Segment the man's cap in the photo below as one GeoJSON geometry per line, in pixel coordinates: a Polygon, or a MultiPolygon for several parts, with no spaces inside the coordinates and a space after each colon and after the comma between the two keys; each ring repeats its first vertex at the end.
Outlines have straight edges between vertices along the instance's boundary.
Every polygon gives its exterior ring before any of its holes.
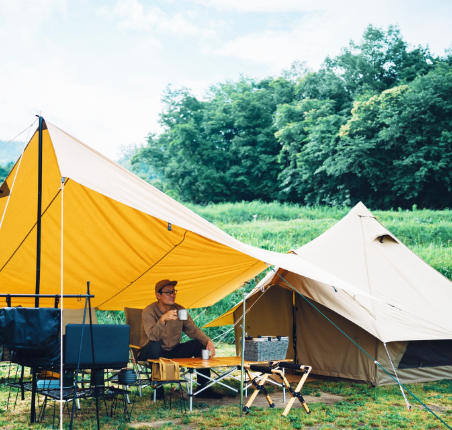
{"type": "Polygon", "coordinates": [[[155,294],[156,294],[164,287],[169,285],[174,286],[178,285],[177,284],[177,281],[171,281],[167,279],[166,279],[159,281],[155,286],[155,294]]]}

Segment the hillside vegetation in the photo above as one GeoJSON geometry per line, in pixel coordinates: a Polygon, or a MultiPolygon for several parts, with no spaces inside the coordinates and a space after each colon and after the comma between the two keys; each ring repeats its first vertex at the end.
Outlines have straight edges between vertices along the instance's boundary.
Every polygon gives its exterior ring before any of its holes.
{"type": "Polygon", "coordinates": [[[181,201],[201,204],[260,200],[269,202],[274,200],[313,205],[353,206],[359,201],[378,209],[410,209],[415,203],[418,207],[441,209],[452,205],[452,51],[447,51],[444,56],[434,56],[426,46],[410,47],[404,40],[397,27],[391,26],[386,30],[369,26],[359,42],[350,42],[336,57],[327,57],[318,71],[309,70],[307,63],[298,62],[278,75],[264,78],[243,77],[218,83],[210,87],[204,97],[195,96],[188,88],[168,88],[162,99],[164,108],[160,116],[161,133],[151,133],[145,146],[133,149],[132,164],[143,177],[181,201]]]}

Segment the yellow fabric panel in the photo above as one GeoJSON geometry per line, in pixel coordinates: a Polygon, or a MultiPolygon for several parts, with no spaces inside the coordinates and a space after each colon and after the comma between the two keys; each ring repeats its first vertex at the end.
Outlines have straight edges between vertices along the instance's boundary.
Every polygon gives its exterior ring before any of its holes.
{"type": "MultiPolygon", "coordinates": [[[[235,320],[234,319],[234,312],[241,306],[241,302],[240,302],[223,314],[203,326],[203,328],[223,326],[230,325],[234,324],[235,320]]],[[[253,303],[255,299],[254,296],[258,297],[261,293],[261,289],[257,288],[248,293],[247,300],[248,303],[253,303]]]]}
{"type": "Polygon", "coordinates": [[[207,324],[203,326],[203,328],[214,327],[230,325],[234,324],[234,312],[240,305],[240,303],[228,311],[210,322],[207,324]]]}
{"type": "MultiPolygon", "coordinates": [[[[0,293],[34,294],[36,282],[36,245],[37,197],[38,162],[38,135],[36,131],[24,152],[21,164],[17,163],[7,180],[9,188],[11,189],[16,171],[19,169],[0,232],[0,293]]],[[[43,130],[43,174],[42,197],[42,214],[46,211],[51,202],[58,199],[59,188],[61,184],[61,177],[52,143],[47,130],[43,130]]],[[[45,214],[42,219],[42,244],[43,250],[49,248],[49,243],[55,242],[54,233],[45,214]]],[[[48,263],[45,259],[50,258],[52,264],[59,263],[59,253],[45,256],[43,252],[43,267],[48,263]]],[[[23,300],[20,304],[17,299],[13,299],[13,305],[34,306],[34,299],[23,300]]],[[[8,198],[0,198],[0,214],[3,214],[8,198]]],[[[42,304],[50,306],[53,300],[48,300],[42,304]]],[[[45,286],[45,281],[41,277],[41,286],[45,286]]]]}
{"type": "MultiPolygon", "coordinates": [[[[96,296],[91,305],[104,310],[121,310],[125,307],[143,308],[155,300],[154,286],[157,281],[167,278],[179,281],[177,302],[187,307],[201,307],[211,305],[266,268],[264,263],[230,248],[173,225],[169,232],[167,223],[68,180],[64,193],[64,294],[85,294],[87,281],[91,281],[91,292],[96,296]]],[[[60,291],[60,274],[61,194],[59,194],[48,207],[42,218],[42,248],[41,293],[57,295],[60,291]]],[[[24,241],[13,256],[4,253],[4,258],[10,260],[0,274],[2,292],[15,293],[34,293],[35,279],[36,229],[27,237],[24,231],[18,241],[24,241]]],[[[81,308],[84,304],[73,299],[65,301],[65,308],[81,308]]],[[[22,300],[14,299],[13,304],[32,305],[32,300],[22,300]]],[[[53,306],[53,300],[41,300],[41,306],[53,306]]],[[[56,190],[60,181],[58,175],[53,175],[56,190]]],[[[33,212],[35,203],[25,209],[33,212]]]]}

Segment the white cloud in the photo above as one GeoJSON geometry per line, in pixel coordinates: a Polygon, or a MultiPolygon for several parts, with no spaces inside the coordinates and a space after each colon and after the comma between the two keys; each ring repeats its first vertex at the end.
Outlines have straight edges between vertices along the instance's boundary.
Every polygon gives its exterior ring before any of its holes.
{"type": "MultiPolygon", "coordinates": [[[[243,4],[235,0],[224,2],[225,7],[235,8],[239,12],[251,11],[254,6],[257,11],[269,12],[272,7],[279,12],[291,8],[303,14],[294,16],[282,30],[280,26],[274,28],[251,32],[224,43],[222,47],[209,53],[253,61],[269,67],[272,73],[276,73],[296,60],[307,61],[309,67],[317,68],[327,56],[336,56],[342,47],[347,46],[350,40],[360,41],[365,28],[369,25],[386,28],[390,25],[400,25],[403,38],[413,45],[421,44],[425,46],[428,42],[437,55],[442,55],[445,42],[444,35],[448,34],[452,3],[444,7],[430,8],[422,15],[409,10],[409,6],[405,0],[395,4],[392,0],[382,0],[377,4],[355,0],[308,2],[303,1],[261,2],[248,1],[243,4]],[[438,30],[432,35],[431,26],[435,26],[438,30]],[[430,21],[430,25],[424,25],[430,21]]],[[[213,4],[219,6],[215,0],[196,0],[213,4]]],[[[446,44],[452,42],[450,35],[446,44]]]]}
{"type": "Polygon", "coordinates": [[[119,21],[118,26],[120,29],[151,33],[158,39],[166,34],[170,34],[179,38],[183,38],[187,36],[192,36],[206,38],[211,38],[215,36],[214,28],[197,25],[193,20],[195,16],[194,12],[189,12],[170,14],[157,7],[151,7],[145,8],[145,5],[137,0],[118,0],[111,10],[101,9],[104,15],[111,15],[119,21]]]}
{"type": "Polygon", "coordinates": [[[130,82],[120,88],[113,88],[108,86],[85,84],[79,81],[76,75],[57,60],[42,67],[24,66],[9,64],[0,68],[0,82],[15,82],[21,85],[3,86],[0,96],[0,117],[9,118],[8,123],[2,124],[2,141],[13,137],[33,121],[35,114],[42,113],[43,117],[113,159],[117,157],[117,148],[122,144],[143,143],[150,130],[158,128],[157,121],[161,108],[160,97],[166,81],[138,75],[136,81],[130,82]]]}
{"type": "Polygon", "coordinates": [[[7,36],[15,38],[15,44],[19,41],[24,41],[29,43],[33,43],[33,39],[40,31],[44,23],[49,21],[53,17],[55,13],[66,13],[66,0],[0,0],[0,37],[6,37],[7,36]]]}
{"type": "Polygon", "coordinates": [[[193,1],[204,6],[223,10],[241,12],[245,13],[250,12],[277,13],[298,12],[313,11],[330,9],[335,9],[335,10],[346,7],[349,2],[345,0],[281,0],[277,1],[273,0],[195,0],[193,1]]]}

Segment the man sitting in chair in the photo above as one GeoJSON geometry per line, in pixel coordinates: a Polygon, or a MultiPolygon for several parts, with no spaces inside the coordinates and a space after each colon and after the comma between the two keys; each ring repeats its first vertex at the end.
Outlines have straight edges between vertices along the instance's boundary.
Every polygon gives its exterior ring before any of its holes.
{"type": "MultiPolygon", "coordinates": [[[[200,330],[189,315],[187,320],[178,320],[178,310],[185,308],[175,303],[177,281],[161,280],[155,286],[155,292],[157,301],[146,307],[142,313],[140,352],[138,356],[138,361],[144,361],[148,359],[157,359],[161,357],[170,359],[181,358],[201,357],[201,352],[204,348],[210,351],[212,358],[215,354],[215,348],[212,340],[200,330]],[[194,340],[180,344],[182,332],[194,340]]],[[[199,393],[198,398],[220,398],[224,396],[209,388],[199,393]]],[[[210,380],[198,375],[198,390],[202,389],[210,380]]],[[[210,369],[199,369],[198,372],[210,378],[210,369]]],[[[157,398],[163,398],[163,386],[157,390],[157,398]]]]}

